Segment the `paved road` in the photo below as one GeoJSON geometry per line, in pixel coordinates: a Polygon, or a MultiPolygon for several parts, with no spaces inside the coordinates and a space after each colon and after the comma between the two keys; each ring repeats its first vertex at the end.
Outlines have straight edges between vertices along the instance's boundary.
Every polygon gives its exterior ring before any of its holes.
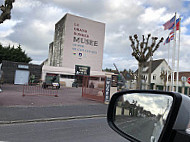
{"type": "Polygon", "coordinates": [[[0,95],[0,133],[0,141],[19,142],[39,142],[60,142],[99,142],[97,141],[106,142],[116,142],[114,141],[126,142],[126,140],[113,131],[108,125],[105,117],[94,117],[90,119],[85,116],[97,115],[98,116],[105,116],[107,111],[107,105],[93,101],[88,100],[81,97],[81,88],[61,88],[59,91],[59,97],[49,96],[22,96],[22,86],[12,85],[3,85],[3,91],[0,95]],[[64,119],[57,119],[61,117],[63,118],[72,117],[77,119],[72,119],[68,120],[64,119]],[[56,121],[46,121],[47,119],[51,119],[56,118],[56,121]],[[14,120],[18,123],[11,124],[14,120]],[[80,119],[76,116],[83,116],[80,119]],[[43,121],[36,121],[37,118],[43,121]],[[27,123],[31,121],[33,123],[27,123]]]}
{"type": "Polygon", "coordinates": [[[86,104],[82,104],[84,105],[75,105],[61,106],[57,106],[39,107],[0,107],[0,122],[3,121],[13,121],[24,120],[43,119],[47,118],[66,117],[78,116],[97,115],[106,115],[107,111],[107,106],[109,105],[101,104],[90,104],[92,105],[86,104]]]}
{"type": "Polygon", "coordinates": [[[112,130],[109,127],[106,121],[106,118],[97,118],[93,119],[82,119],[66,121],[45,122],[35,123],[12,124],[6,125],[0,125],[0,141],[17,142],[70,142],[117,142],[115,141],[122,142],[127,142],[127,141],[112,130]]]}
{"type": "Polygon", "coordinates": [[[153,131],[154,127],[155,120],[151,118],[134,117],[124,117],[126,118],[121,118],[117,119],[116,117],[116,125],[121,129],[132,136],[133,136],[140,140],[144,142],[149,142],[153,131]]]}

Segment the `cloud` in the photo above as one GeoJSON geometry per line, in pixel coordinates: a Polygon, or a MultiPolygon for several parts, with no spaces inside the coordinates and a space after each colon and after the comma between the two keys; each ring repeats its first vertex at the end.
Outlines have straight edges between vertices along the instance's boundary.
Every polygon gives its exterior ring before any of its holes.
{"type": "MultiPolygon", "coordinates": [[[[97,1],[91,0],[34,0],[18,0],[15,1],[12,13],[12,19],[4,22],[0,27],[0,42],[6,44],[18,44],[20,43],[28,55],[32,57],[34,63],[40,63],[48,57],[48,49],[49,43],[53,41],[55,25],[67,12],[69,13],[105,23],[106,23],[106,32],[104,52],[103,68],[113,68],[113,63],[116,63],[119,69],[137,69],[138,64],[135,58],[131,56],[132,50],[130,46],[129,36],[131,35],[138,34],[141,41],[143,33],[146,37],[149,32],[154,36],[158,36],[159,38],[168,36],[169,32],[163,30],[162,24],[169,20],[173,16],[175,11],[177,10],[179,14],[183,14],[184,16],[181,39],[181,53],[183,56],[181,59],[182,65],[188,61],[187,58],[189,56],[188,49],[189,45],[188,39],[189,23],[188,8],[183,6],[183,1],[171,0],[167,1],[163,0],[127,0],[129,1],[121,0],[114,1],[112,0],[101,0],[97,1]]],[[[154,59],[161,58],[167,58],[167,49],[160,43],[160,47],[154,55],[154,59]]],[[[181,70],[187,70],[187,68],[180,65],[181,70]]]]}
{"type": "Polygon", "coordinates": [[[164,0],[145,0],[146,5],[147,5],[151,6],[155,8],[166,7],[169,12],[173,12],[173,13],[177,11],[181,11],[181,10],[183,6],[183,4],[181,0],[166,0],[168,1],[164,0]]]}
{"type": "Polygon", "coordinates": [[[190,17],[189,17],[181,24],[184,26],[186,26],[190,24],[190,17]]]}
{"type": "Polygon", "coordinates": [[[114,68],[113,63],[115,63],[118,69],[121,70],[127,69],[131,69],[135,71],[137,68],[138,64],[136,60],[132,59],[128,59],[125,57],[117,57],[113,58],[115,57],[111,57],[107,54],[104,54],[105,59],[104,57],[103,67],[104,69],[106,68],[110,68],[115,69],[115,66],[114,68]]]}
{"type": "MultiPolygon", "coordinates": [[[[64,14],[63,10],[53,6],[46,4],[41,3],[41,2],[36,0],[32,1],[28,0],[19,0],[14,3],[14,7],[12,13],[12,20],[8,21],[5,22],[4,27],[3,26],[4,31],[1,31],[1,38],[7,38],[6,39],[6,42],[12,41],[10,42],[14,43],[21,44],[21,46],[35,62],[41,62],[47,58],[48,56],[48,49],[49,43],[53,41],[54,34],[55,24],[64,14]],[[38,56],[42,57],[40,58],[36,57],[38,56]],[[8,24],[11,23],[13,24],[8,24]]],[[[2,41],[2,39],[1,39],[1,43],[2,42],[5,44],[5,39],[2,41]]]]}
{"type": "Polygon", "coordinates": [[[154,8],[150,7],[146,9],[145,10],[145,14],[144,12],[141,16],[140,14],[139,21],[140,21],[144,24],[149,24],[153,22],[156,23],[160,22],[158,23],[164,22],[163,19],[163,17],[160,17],[166,12],[166,8],[152,9],[154,8]]]}

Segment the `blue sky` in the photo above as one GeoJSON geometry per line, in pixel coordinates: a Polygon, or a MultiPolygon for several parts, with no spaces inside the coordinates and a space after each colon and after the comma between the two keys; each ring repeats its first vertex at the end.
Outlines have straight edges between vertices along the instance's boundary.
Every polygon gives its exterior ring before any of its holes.
{"type": "MultiPolygon", "coordinates": [[[[67,13],[69,13],[105,23],[106,27],[105,42],[104,51],[103,68],[114,68],[113,63],[117,65],[120,70],[125,69],[123,68],[137,70],[137,62],[134,57],[131,56],[132,50],[130,46],[129,35],[138,34],[140,38],[144,34],[145,36],[150,33],[154,36],[162,37],[166,38],[170,31],[164,31],[162,25],[173,16],[176,11],[178,16],[181,15],[182,19],[181,36],[180,59],[180,71],[190,71],[189,61],[190,53],[190,1],[170,0],[127,0],[129,1],[121,0],[114,1],[112,0],[97,0],[99,1],[91,0],[15,0],[14,7],[12,13],[12,19],[7,21],[0,25],[0,42],[4,45],[15,45],[21,44],[21,45],[28,55],[32,57],[33,61],[32,63],[41,64],[48,56],[48,45],[53,41],[55,24],[59,20],[67,13]]],[[[162,44],[156,53],[154,54],[153,59],[159,59],[163,58],[167,59],[168,52],[167,47],[162,44]]],[[[0,0],[0,4],[3,4],[3,0],[0,0]]]]}

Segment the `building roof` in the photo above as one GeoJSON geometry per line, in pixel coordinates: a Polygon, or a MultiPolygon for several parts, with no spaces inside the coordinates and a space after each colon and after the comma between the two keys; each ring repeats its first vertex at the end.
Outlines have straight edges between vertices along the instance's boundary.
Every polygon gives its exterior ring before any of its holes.
{"type": "MultiPolygon", "coordinates": [[[[157,60],[153,60],[152,63],[151,73],[154,72],[154,71],[164,60],[166,63],[165,59],[159,59],[157,60]]],[[[142,73],[148,73],[149,69],[149,61],[145,63],[143,69],[142,73]]],[[[137,74],[138,70],[137,68],[136,72],[137,74]]]]}
{"type": "Polygon", "coordinates": [[[47,59],[43,61],[40,65],[43,66],[47,61],[48,63],[48,57],[47,59]]]}

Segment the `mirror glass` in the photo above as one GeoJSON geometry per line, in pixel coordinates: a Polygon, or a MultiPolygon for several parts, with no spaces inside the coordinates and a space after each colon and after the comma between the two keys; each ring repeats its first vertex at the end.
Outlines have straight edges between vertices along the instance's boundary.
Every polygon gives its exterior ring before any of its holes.
{"type": "Polygon", "coordinates": [[[118,99],[116,103],[115,110],[114,124],[122,131],[127,134],[141,141],[146,142],[157,142],[159,138],[164,126],[173,102],[173,97],[165,95],[160,94],[140,93],[135,93],[131,94],[125,94],[118,99]]]}

